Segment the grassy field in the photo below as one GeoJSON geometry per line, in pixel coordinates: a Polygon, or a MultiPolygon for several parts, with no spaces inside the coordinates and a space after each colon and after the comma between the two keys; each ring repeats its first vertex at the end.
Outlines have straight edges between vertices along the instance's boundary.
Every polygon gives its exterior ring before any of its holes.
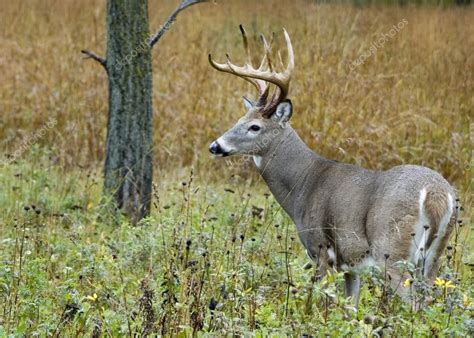
{"type": "MultiPolygon", "coordinates": [[[[105,3],[93,1],[44,0],[40,1],[2,1],[0,15],[0,114],[0,336],[121,336],[157,333],[167,336],[215,335],[296,336],[460,336],[474,333],[474,312],[472,211],[472,158],[474,90],[474,11],[472,7],[396,6],[354,7],[350,5],[317,4],[313,1],[221,1],[197,6],[182,14],[154,51],[155,183],[153,215],[135,228],[100,204],[107,114],[107,79],[100,66],[81,57],[80,49],[88,48],[105,55],[105,3]],[[395,298],[386,299],[384,272],[374,270],[366,273],[360,308],[356,311],[341,295],[342,274],[334,274],[315,284],[293,224],[278,206],[250,164],[236,165],[236,160],[215,161],[208,155],[207,146],[243,114],[242,94],[254,94],[244,82],[214,71],[206,61],[209,51],[219,60],[229,51],[235,61],[244,58],[237,24],[243,24],[256,44],[258,33],[279,32],[284,26],[291,35],[297,60],[290,95],[294,104],[293,126],[313,149],[323,156],[373,169],[384,169],[403,163],[426,165],[442,173],[458,190],[464,210],[441,269],[439,285],[427,288],[424,284],[406,285],[415,299],[431,300],[417,312],[395,298]],[[373,52],[373,43],[402,21],[404,27],[373,52]]],[[[151,26],[156,30],[177,3],[173,1],[154,1],[150,3],[151,26]]]]}

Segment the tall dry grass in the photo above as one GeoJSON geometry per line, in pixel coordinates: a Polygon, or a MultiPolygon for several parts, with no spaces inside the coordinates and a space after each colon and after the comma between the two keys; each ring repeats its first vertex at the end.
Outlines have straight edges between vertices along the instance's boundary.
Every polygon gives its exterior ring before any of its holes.
{"type": "MultiPolygon", "coordinates": [[[[473,305],[472,276],[471,179],[474,91],[474,9],[418,7],[354,7],[350,5],[316,5],[316,1],[230,0],[196,6],[179,15],[178,21],[153,50],[154,68],[155,153],[157,182],[152,216],[139,227],[126,226],[126,220],[108,214],[102,205],[100,171],[104,155],[107,112],[107,77],[100,65],[82,58],[81,49],[88,48],[105,55],[105,1],[82,0],[0,1],[0,152],[0,238],[0,334],[63,336],[118,336],[150,333],[191,335],[199,331],[239,336],[247,334],[302,335],[347,331],[347,335],[430,336],[468,336],[473,324],[468,318],[473,305]],[[467,210],[456,227],[435,288],[414,284],[414,297],[431,297],[434,302],[417,312],[384,295],[386,275],[366,274],[359,313],[354,313],[340,291],[343,274],[332,274],[325,283],[314,283],[310,270],[301,269],[308,262],[294,228],[274,200],[254,184],[251,167],[228,166],[224,161],[212,161],[207,150],[208,143],[233,124],[244,111],[240,96],[253,91],[241,80],[215,71],[207,64],[208,51],[220,60],[228,51],[235,61],[244,59],[238,28],[241,22],[257,44],[256,33],[278,32],[285,26],[290,33],[296,53],[296,68],[290,93],[295,109],[293,124],[306,142],[323,156],[378,169],[404,163],[423,164],[438,170],[461,190],[461,201],[467,210]],[[408,24],[352,72],[349,66],[381,36],[404,19],[408,24]],[[38,131],[46,131],[15,165],[1,166],[6,156],[22,148],[38,131]],[[335,297],[337,306],[328,301],[328,289],[335,297]],[[212,184],[203,184],[209,179],[220,180],[212,184]],[[53,117],[58,125],[47,126],[53,117]]],[[[156,30],[175,6],[177,1],[150,1],[151,27],[156,30]]]]}
{"type": "MultiPolygon", "coordinates": [[[[243,169],[222,169],[223,164],[212,162],[206,148],[209,142],[229,127],[244,111],[239,97],[252,90],[242,80],[214,71],[207,62],[207,54],[212,51],[217,59],[223,58],[226,51],[233,55],[233,60],[244,60],[237,24],[242,23],[256,40],[257,33],[279,32],[285,26],[292,37],[296,55],[296,68],[290,94],[295,106],[293,125],[311,147],[324,156],[379,169],[407,162],[429,166],[440,171],[450,180],[467,189],[470,155],[469,127],[473,110],[474,76],[474,12],[473,8],[401,7],[355,7],[348,5],[318,5],[313,1],[234,1],[198,5],[180,15],[177,22],[153,50],[154,76],[155,156],[158,172],[165,172],[186,165],[194,165],[202,176],[215,170],[227,177],[243,169]],[[351,72],[349,65],[385,32],[404,19],[409,23],[363,64],[351,72]]],[[[58,127],[46,134],[38,143],[50,148],[55,161],[67,166],[95,166],[103,161],[107,107],[107,77],[99,65],[82,58],[80,50],[86,47],[105,55],[105,3],[93,1],[44,0],[40,1],[2,1],[0,40],[0,149],[13,153],[23,139],[42,126],[50,116],[58,118],[58,127]]],[[[150,5],[151,28],[157,29],[174,7],[177,1],[152,1],[150,5]]]]}

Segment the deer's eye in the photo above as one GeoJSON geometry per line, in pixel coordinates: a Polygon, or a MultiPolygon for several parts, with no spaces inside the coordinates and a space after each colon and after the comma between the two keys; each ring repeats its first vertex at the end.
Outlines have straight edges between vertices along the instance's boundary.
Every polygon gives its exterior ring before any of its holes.
{"type": "Polygon", "coordinates": [[[251,125],[249,129],[250,130],[256,132],[260,130],[262,128],[258,125],[251,125]]]}

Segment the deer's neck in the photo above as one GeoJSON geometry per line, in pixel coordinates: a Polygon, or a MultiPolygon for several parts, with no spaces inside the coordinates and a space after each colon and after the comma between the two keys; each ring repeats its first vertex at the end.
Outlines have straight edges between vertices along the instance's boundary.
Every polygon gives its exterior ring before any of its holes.
{"type": "Polygon", "coordinates": [[[262,156],[254,157],[255,163],[260,173],[276,199],[289,215],[293,218],[296,207],[302,191],[308,189],[309,175],[314,175],[314,172],[319,162],[325,160],[316,154],[304,143],[291,126],[284,127],[282,137],[276,142],[272,146],[267,153],[262,156]]]}

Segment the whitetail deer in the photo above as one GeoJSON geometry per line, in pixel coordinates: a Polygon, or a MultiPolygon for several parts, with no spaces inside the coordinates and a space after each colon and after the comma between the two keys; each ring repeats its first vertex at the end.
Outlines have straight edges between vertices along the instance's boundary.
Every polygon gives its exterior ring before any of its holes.
{"type": "Polygon", "coordinates": [[[284,31],[288,52],[288,64],[284,72],[277,72],[271,58],[271,46],[262,35],[265,54],[259,68],[253,68],[245,31],[240,26],[248,60],[244,66],[237,66],[231,63],[228,55],[226,63],[216,63],[209,54],[209,61],[215,69],[241,77],[254,85],[260,93],[255,103],[244,97],[244,101],[248,111],[234,126],[210,145],[209,150],[213,155],[224,156],[237,154],[252,155],[258,170],[279,203],[295,223],[301,241],[322,275],[331,268],[345,271],[345,294],[352,297],[358,303],[360,284],[359,272],[365,267],[375,264],[387,269],[391,285],[400,295],[404,296],[404,288],[398,285],[409,276],[394,267],[396,261],[408,261],[415,265],[420,275],[431,281],[436,276],[440,257],[446,246],[456,220],[455,191],[440,174],[425,167],[410,165],[401,165],[386,171],[375,171],[327,159],[315,153],[307,147],[289,123],[292,112],[292,102],[286,98],[294,65],[294,54],[289,35],[284,31]],[[276,85],[273,94],[269,96],[269,84],[276,85]]]}

